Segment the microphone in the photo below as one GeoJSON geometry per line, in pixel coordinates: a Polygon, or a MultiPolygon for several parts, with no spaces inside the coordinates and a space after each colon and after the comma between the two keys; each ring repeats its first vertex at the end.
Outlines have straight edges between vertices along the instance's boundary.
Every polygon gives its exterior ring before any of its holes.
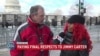
{"type": "Polygon", "coordinates": [[[60,32],[62,33],[59,33],[59,35],[55,37],[61,42],[63,42],[64,39],[63,39],[65,35],[65,33],[64,32],[60,32]]]}

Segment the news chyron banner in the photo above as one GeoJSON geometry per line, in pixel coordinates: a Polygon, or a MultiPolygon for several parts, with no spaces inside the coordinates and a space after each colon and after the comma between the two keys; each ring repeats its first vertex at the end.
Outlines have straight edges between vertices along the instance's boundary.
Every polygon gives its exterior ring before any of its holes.
{"type": "MultiPolygon", "coordinates": [[[[70,45],[30,45],[26,42],[16,42],[16,48],[19,50],[24,50],[28,49],[33,50],[78,50],[87,49],[87,45],[74,45],[76,44],[70,45]]],[[[15,47],[14,44],[10,44],[10,48],[14,48],[15,47]]]]}

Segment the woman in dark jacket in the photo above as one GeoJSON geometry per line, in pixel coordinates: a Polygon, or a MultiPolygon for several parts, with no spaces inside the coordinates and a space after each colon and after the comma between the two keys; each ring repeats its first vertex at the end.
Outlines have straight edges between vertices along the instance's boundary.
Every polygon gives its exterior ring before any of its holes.
{"type": "Polygon", "coordinates": [[[60,56],[89,56],[89,53],[92,48],[91,43],[90,37],[86,29],[84,24],[85,22],[85,18],[82,16],[78,15],[74,15],[70,17],[65,25],[64,32],[64,34],[62,34],[64,36],[61,36],[61,33],[59,38],[58,36],[58,38],[54,40],[54,43],[59,44],[60,43],[65,45],[66,44],[67,45],[72,44],[70,45],[74,44],[78,44],[87,45],[87,49],[81,50],[61,50],[60,56]],[[61,37],[63,39],[61,42],[61,37]]]}

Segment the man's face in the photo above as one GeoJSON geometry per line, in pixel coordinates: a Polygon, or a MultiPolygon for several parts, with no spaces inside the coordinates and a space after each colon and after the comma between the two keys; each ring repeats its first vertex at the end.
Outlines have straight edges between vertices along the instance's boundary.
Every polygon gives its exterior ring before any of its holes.
{"type": "Polygon", "coordinates": [[[37,23],[42,24],[44,20],[44,14],[45,16],[44,9],[40,8],[39,7],[37,14],[32,17],[33,18],[31,19],[37,23]]]}

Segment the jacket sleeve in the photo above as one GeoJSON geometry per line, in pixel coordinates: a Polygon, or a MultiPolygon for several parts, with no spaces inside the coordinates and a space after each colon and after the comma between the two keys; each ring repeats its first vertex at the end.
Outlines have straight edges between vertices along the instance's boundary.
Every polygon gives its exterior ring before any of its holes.
{"type": "Polygon", "coordinates": [[[87,43],[87,48],[89,52],[92,50],[92,42],[90,38],[89,33],[85,31],[85,35],[87,43]]]}
{"type": "Polygon", "coordinates": [[[53,44],[53,34],[50,30],[49,37],[49,44],[53,44]]]}
{"type": "Polygon", "coordinates": [[[13,56],[23,56],[23,51],[21,50],[17,50],[16,48],[16,44],[17,46],[16,42],[20,42],[21,40],[20,33],[18,29],[17,30],[14,37],[13,44],[14,47],[12,48],[10,48],[10,55],[13,56]]]}

